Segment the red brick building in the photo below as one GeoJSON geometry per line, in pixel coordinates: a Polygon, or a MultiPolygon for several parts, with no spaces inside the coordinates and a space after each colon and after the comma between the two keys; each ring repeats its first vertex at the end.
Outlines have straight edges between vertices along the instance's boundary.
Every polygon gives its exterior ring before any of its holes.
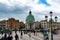
{"type": "Polygon", "coordinates": [[[6,22],[7,29],[8,28],[18,28],[19,26],[19,20],[17,20],[13,18],[9,18],[6,22]]]}

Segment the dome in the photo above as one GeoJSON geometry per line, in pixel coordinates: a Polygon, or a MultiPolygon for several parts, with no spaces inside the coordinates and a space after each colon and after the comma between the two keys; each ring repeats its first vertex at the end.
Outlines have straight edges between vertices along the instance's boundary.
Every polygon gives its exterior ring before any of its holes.
{"type": "Polygon", "coordinates": [[[49,22],[54,22],[54,20],[52,19],[50,19],[49,22]]]}
{"type": "Polygon", "coordinates": [[[34,17],[31,13],[31,11],[30,11],[28,16],[26,18],[26,22],[34,22],[35,21],[34,17]]]}

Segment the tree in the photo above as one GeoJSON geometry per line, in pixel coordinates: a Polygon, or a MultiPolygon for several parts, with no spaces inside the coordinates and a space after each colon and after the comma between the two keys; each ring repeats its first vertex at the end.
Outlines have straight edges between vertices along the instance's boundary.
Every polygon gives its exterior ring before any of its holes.
{"type": "Polygon", "coordinates": [[[23,28],[25,28],[25,26],[24,22],[20,22],[20,26],[21,30],[23,28]]]}

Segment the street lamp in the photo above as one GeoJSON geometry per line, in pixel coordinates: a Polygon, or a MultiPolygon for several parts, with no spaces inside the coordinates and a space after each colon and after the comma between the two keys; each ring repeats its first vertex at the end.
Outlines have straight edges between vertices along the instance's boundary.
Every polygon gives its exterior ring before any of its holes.
{"type": "Polygon", "coordinates": [[[48,18],[47,14],[45,17],[46,25],[46,30],[48,26],[48,24],[47,26],[48,22],[47,24],[48,18]]]}
{"type": "Polygon", "coordinates": [[[57,22],[57,16],[55,16],[55,22],[57,22]]]}
{"type": "Polygon", "coordinates": [[[50,16],[52,19],[52,13],[54,12],[50,11],[50,16]]]}
{"type": "Polygon", "coordinates": [[[53,40],[53,36],[52,29],[52,13],[54,12],[50,11],[50,15],[51,19],[50,24],[51,22],[51,40],[53,40]]]}
{"type": "MultiPolygon", "coordinates": [[[[57,16],[55,16],[55,21],[57,25],[57,16]]],[[[57,29],[57,26],[56,27],[57,29]]]]}
{"type": "Polygon", "coordinates": [[[46,22],[48,20],[48,16],[46,14],[45,18],[46,22]]]}
{"type": "Polygon", "coordinates": [[[45,16],[46,25],[44,29],[44,40],[47,40],[48,38],[48,29],[47,22],[48,16],[45,16]]]}

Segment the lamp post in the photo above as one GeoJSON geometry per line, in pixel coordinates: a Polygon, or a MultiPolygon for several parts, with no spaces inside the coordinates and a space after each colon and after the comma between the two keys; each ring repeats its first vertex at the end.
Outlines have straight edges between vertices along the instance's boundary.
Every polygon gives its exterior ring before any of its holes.
{"type": "Polygon", "coordinates": [[[48,26],[47,25],[48,16],[46,14],[45,18],[46,24],[46,30],[48,26]]]}
{"type": "Polygon", "coordinates": [[[55,22],[57,22],[57,16],[55,16],[55,22]]]}
{"type": "Polygon", "coordinates": [[[48,28],[47,23],[48,16],[45,16],[46,25],[44,29],[44,40],[49,40],[48,37],[48,29],[47,26],[48,28]]]}
{"type": "MultiPolygon", "coordinates": [[[[55,20],[56,24],[57,24],[57,16],[55,16],[55,20]]],[[[57,25],[56,26],[57,29],[57,25]]]]}
{"type": "Polygon", "coordinates": [[[50,24],[51,22],[51,40],[53,40],[53,36],[52,29],[52,13],[54,12],[50,11],[50,15],[51,19],[50,24]]]}

